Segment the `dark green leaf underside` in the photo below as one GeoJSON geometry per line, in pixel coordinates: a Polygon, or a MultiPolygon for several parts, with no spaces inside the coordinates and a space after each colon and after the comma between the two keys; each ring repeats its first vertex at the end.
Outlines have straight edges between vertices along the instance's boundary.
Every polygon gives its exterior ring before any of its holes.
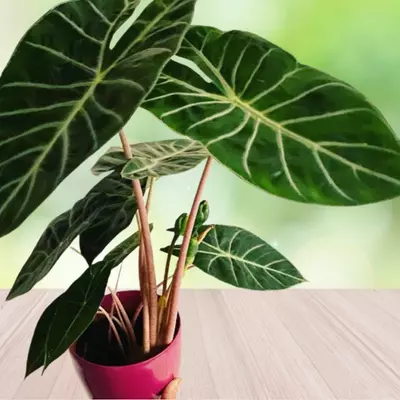
{"type": "Polygon", "coordinates": [[[400,194],[400,144],[393,131],[378,110],[362,95],[349,85],[315,69],[299,63],[293,56],[269,42],[255,35],[238,31],[224,32],[208,27],[196,26],[189,29],[178,55],[195,63],[209,77],[210,83],[188,67],[173,61],[168,62],[157,84],[142,106],[152,112],[174,130],[204,144],[213,156],[243,179],[273,194],[300,202],[334,205],[354,205],[371,203],[392,198],[400,194]]]}

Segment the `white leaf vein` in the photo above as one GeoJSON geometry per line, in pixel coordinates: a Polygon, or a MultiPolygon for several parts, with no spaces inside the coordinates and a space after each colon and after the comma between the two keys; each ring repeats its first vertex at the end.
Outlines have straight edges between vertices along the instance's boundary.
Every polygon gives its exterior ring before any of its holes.
{"type": "Polygon", "coordinates": [[[216,113],[212,115],[189,126],[190,127],[186,130],[188,131],[206,123],[214,121],[217,119],[221,118],[224,116],[229,114],[236,108],[235,105],[232,105],[226,109],[225,110],[218,113],[216,113]]]}
{"type": "Polygon", "coordinates": [[[37,49],[52,55],[83,70],[92,74],[96,74],[96,71],[92,68],[86,65],[67,56],[59,51],[56,50],[46,46],[27,41],[23,43],[25,43],[30,46],[37,49]]]}
{"type": "Polygon", "coordinates": [[[261,121],[257,118],[254,122],[254,129],[252,134],[247,141],[246,144],[245,150],[243,154],[242,164],[244,169],[251,179],[252,175],[249,165],[249,162],[248,162],[250,154],[253,144],[255,141],[258,134],[261,121]]]}
{"type": "Polygon", "coordinates": [[[87,39],[96,44],[101,45],[102,43],[101,41],[94,37],[88,34],[80,27],[77,24],[64,14],[58,10],[54,10],[53,13],[61,18],[71,27],[78,33],[83,37],[87,39]]]}
{"type": "Polygon", "coordinates": [[[240,125],[232,131],[223,135],[219,136],[218,137],[207,142],[206,147],[209,147],[216,143],[221,142],[219,141],[225,140],[238,134],[245,128],[249,121],[251,117],[252,116],[248,113],[244,113],[244,117],[240,125]]]}
{"type": "Polygon", "coordinates": [[[288,120],[280,121],[279,122],[281,126],[286,126],[304,122],[311,122],[329,118],[362,112],[372,113],[373,112],[369,109],[365,108],[354,108],[352,109],[348,109],[325,113],[324,114],[308,116],[296,118],[288,120]]]}
{"type": "Polygon", "coordinates": [[[293,178],[290,171],[289,166],[286,160],[286,156],[285,151],[282,134],[280,130],[278,130],[277,135],[277,144],[280,158],[283,170],[287,178],[290,185],[293,189],[300,197],[304,197],[304,196],[298,187],[293,178]]]}
{"type": "Polygon", "coordinates": [[[313,155],[319,167],[326,179],[330,186],[343,197],[352,202],[356,202],[353,198],[348,195],[341,189],[339,187],[331,176],[329,172],[326,168],[320,156],[317,151],[313,151],[313,155]]]}
{"type": "Polygon", "coordinates": [[[173,115],[182,111],[198,106],[210,105],[221,104],[229,104],[229,101],[224,101],[210,100],[208,101],[204,101],[196,103],[191,103],[186,105],[162,114],[160,118],[162,119],[168,116],[173,115]]]}

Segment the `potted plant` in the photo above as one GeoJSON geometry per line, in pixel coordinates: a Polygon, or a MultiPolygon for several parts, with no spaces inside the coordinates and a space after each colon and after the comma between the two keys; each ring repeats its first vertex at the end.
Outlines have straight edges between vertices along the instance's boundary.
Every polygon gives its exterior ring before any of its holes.
{"type": "Polygon", "coordinates": [[[0,78],[0,237],[12,232],[85,160],[118,133],[122,146],[109,149],[93,167],[93,174],[105,176],[80,201],[49,224],[18,276],[8,296],[10,300],[29,291],[50,272],[61,256],[79,236],[80,250],[88,265],[82,275],[45,310],[36,327],[28,356],[26,375],[47,366],[69,349],[94,398],[152,398],[160,394],[179,375],[181,327],[178,310],[181,281],[189,269],[196,268],[236,287],[253,290],[282,290],[304,282],[303,276],[286,258],[260,238],[242,228],[208,223],[209,206],[201,195],[214,159],[247,182],[271,194],[293,201],[331,206],[355,206],[392,199],[400,194],[400,143],[380,112],[353,87],[320,71],[300,63],[284,50],[256,35],[239,31],[224,32],[212,27],[191,25],[196,0],[154,0],[144,8],[135,0],[75,0],[58,5],[32,26],[20,42],[0,78]],[[157,284],[150,224],[148,218],[153,186],[158,179],[189,170],[205,162],[190,212],[177,216],[174,226],[170,228],[171,242],[161,250],[166,254],[165,274],[161,282],[157,284]],[[174,140],[130,144],[122,129],[138,107],[146,109],[182,137],[174,140]],[[111,271],[137,248],[140,291],[119,292],[114,287],[105,295],[111,271]],[[119,233],[131,226],[136,215],[138,230],[102,258],[101,253],[119,233]],[[136,10],[136,20],[123,31],[122,27],[136,10]]]}

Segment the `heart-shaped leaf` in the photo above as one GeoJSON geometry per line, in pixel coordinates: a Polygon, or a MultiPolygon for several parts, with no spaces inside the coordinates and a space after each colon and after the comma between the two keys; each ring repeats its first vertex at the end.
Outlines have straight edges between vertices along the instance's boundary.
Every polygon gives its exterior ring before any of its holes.
{"type": "Polygon", "coordinates": [[[153,86],[166,62],[175,53],[192,18],[195,0],[154,0],[143,12],[111,50],[110,44],[117,30],[132,14],[138,4],[138,0],[81,0],[67,2],[50,11],[30,29],[19,44],[0,79],[0,236],[7,234],[19,226],[73,170],[121,129],[153,86]]]}
{"type": "Polygon", "coordinates": [[[168,63],[155,87],[142,106],[152,112],[174,130],[204,144],[212,155],[243,179],[273,194],[297,201],[330,205],[352,205],[372,203],[400,195],[400,143],[380,112],[362,95],[349,85],[313,68],[301,64],[290,54],[258,36],[238,31],[222,32],[213,28],[197,26],[188,31],[178,55],[196,64],[207,78],[202,77],[189,67],[174,61],[168,63]]]}
{"type": "Polygon", "coordinates": [[[42,366],[46,368],[69,348],[87,328],[95,316],[105,292],[106,286],[112,269],[118,266],[131,252],[137,248],[140,242],[140,235],[136,233],[117,246],[102,262],[95,264],[84,272],[75,282],[44,311],[36,327],[31,344],[27,362],[26,377],[42,366]]]}
{"type": "MultiPolygon", "coordinates": [[[[200,244],[195,257],[194,265],[206,273],[222,281],[237,287],[254,290],[278,290],[285,289],[306,281],[298,270],[283,256],[276,250],[260,238],[250,232],[238,227],[219,225],[213,225],[213,227],[200,244]]],[[[179,256],[181,246],[174,246],[173,256],[179,256]]],[[[168,252],[169,247],[160,250],[168,252]]]]}
{"type": "Polygon", "coordinates": [[[133,157],[128,163],[121,148],[112,148],[98,160],[92,170],[95,175],[123,166],[122,173],[123,177],[129,179],[141,179],[147,177],[158,177],[181,173],[189,170],[195,167],[207,157],[208,153],[204,146],[194,141],[186,139],[178,139],[174,140],[170,140],[141,143],[131,146],[133,157]]]}
{"type": "MultiPolygon", "coordinates": [[[[102,180],[81,200],[75,204],[73,208],[64,213],[51,222],[39,240],[32,253],[17,277],[13,286],[8,295],[7,301],[26,293],[48,274],[61,256],[77,236],[81,235],[80,241],[82,254],[87,260],[90,265],[94,259],[110,242],[113,238],[130,224],[137,210],[136,200],[133,196],[131,182],[121,178],[120,173],[116,171],[102,180]]],[[[146,187],[143,182],[142,187],[146,187]]]]}

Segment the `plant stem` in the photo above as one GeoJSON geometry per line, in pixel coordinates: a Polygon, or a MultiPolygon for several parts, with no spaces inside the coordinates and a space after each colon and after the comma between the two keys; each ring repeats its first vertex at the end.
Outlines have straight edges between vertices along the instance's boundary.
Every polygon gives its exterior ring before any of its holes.
{"type": "Polygon", "coordinates": [[[132,159],[133,157],[132,151],[127,138],[124,132],[124,131],[121,130],[119,134],[120,139],[125,156],[128,160],[132,159]]]}
{"type": "Polygon", "coordinates": [[[99,307],[99,311],[106,317],[114,333],[116,339],[123,355],[125,356],[125,353],[123,345],[117,330],[110,316],[107,312],[103,307],[99,307]]]}
{"type": "Polygon", "coordinates": [[[149,224],[148,223],[148,216],[144,201],[141,187],[139,181],[135,180],[133,182],[134,192],[137,200],[139,217],[141,225],[141,232],[143,240],[144,250],[144,255],[147,275],[148,293],[150,324],[150,344],[152,348],[155,345],[157,340],[157,303],[156,280],[155,269],[149,224]]]}
{"type": "MultiPolygon", "coordinates": [[[[148,293],[148,289],[147,280],[145,276],[146,272],[146,263],[144,251],[143,246],[143,241],[141,237],[141,240],[139,250],[139,275],[140,289],[142,297],[142,301],[132,318],[132,326],[135,327],[138,317],[143,309],[143,352],[146,354],[150,352],[150,319],[149,314],[148,293]]],[[[149,211],[153,192],[154,184],[155,179],[153,177],[148,179],[148,193],[146,203],[146,207],[148,213],[149,211]]],[[[137,215],[137,221],[138,227],[141,233],[140,221],[137,215]]]]}
{"type": "Polygon", "coordinates": [[[163,286],[162,295],[165,295],[166,290],[167,290],[169,271],[171,261],[174,247],[179,237],[179,234],[174,234],[174,236],[172,239],[169,249],[167,257],[164,275],[163,286]]]}
{"type": "MultiPolygon", "coordinates": [[[[121,264],[119,269],[117,278],[114,291],[115,291],[116,294],[118,290],[118,286],[123,265],[121,264]]],[[[114,311],[115,305],[113,300],[111,307],[111,310],[110,315],[112,319],[114,316],[114,311]]],[[[109,340],[110,342],[111,334],[111,327],[110,325],[108,334],[109,340]]]]}
{"type": "Polygon", "coordinates": [[[185,265],[189,246],[195,223],[195,221],[201,200],[202,193],[204,189],[207,177],[209,173],[212,161],[211,156],[207,160],[204,170],[199,183],[189,216],[183,240],[177,265],[171,285],[171,292],[170,297],[168,318],[166,326],[165,339],[163,344],[167,345],[171,343],[174,337],[179,304],[179,291],[182,279],[185,269],[185,265]]]}
{"type": "Polygon", "coordinates": [[[110,294],[111,292],[112,297],[117,309],[121,322],[123,322],[126,327],[128,333],[130,334],[128,336],[133,348],[136,344],[136,338],[132,327],[128,316],[122,304],[117,295],[113,290],[112,288],[109,288],[110,294]]]}
{"type": "Polygon", "coordinates": [[[164,274],[164,278],[162,283],[163,287],[159,305],[158,324],[158,334],[162,334],[164,325],[163,321],[164,317],[164,312],[168,305],[168,297],[166,294],[168,286],[169,274],[170,265],[173,253],[174,247],[180,235],[175,233],[172,239],[168,252],[165,269],[164,274]]]}
{"type": "MultiPolygon", "coordinates": [[[[110,317],[121,329],[128,337],[128,333],[124,324],[114,316],[111,317],[111,316],[109,313],[110,317]]],[[[104,312],[98,310],[96,314],[97,315],[103,315],[104,317],[104,312]]]]}
{"type": "Polygon", "coordinates": [[[202,243],[205,238],[209,232],[213,229],[214,229],[214,226],[209,226],[205,231],[201,233],[198,239],[198,244],[202,243]]]}
{"type": "MultiPolygon", "coordinates": [[[[171,282],[171,284],[167,289],[164,295],[164,307],[160,309],[160,315],[159,328],[159,332],[161,332],[161,336],[162,336],[162,332],[164,332],[168,321],[168,317],[170,314],[170,302],[169,302],[172,284],[171,282]]],[[[186,267],[185,268],[184,272],[183,277],[187,271],[195,267],[193,266],[195,265],[190,265],[186,267]]],[[[173,276],[172,276],[167,279],[173,278],[173,276]]],[[[162,341],[160,339],[161,343],[162,345],[162,341]]]]}
{"type": "MultiPolygon", "coordinates": [[[[135,327],[137,320],[141,310],[143,310],[143,351],[145,354],[149,353],[151,348],[150,343],[150,321],[148,295],[149,292],[147,279],[145,278],[146,270],[146,262],[145,255],[143,247],[143,240],[141,240],[139,251],[139,278],[142,297],[142,302],[136,311],[132,319],[132,326],[135,327]]],[[[153,191],[155,178],[149,178],[148,182],[148,193],[146,203],[146,209],[149,213],[153,191]]],[[[141,231],[139,218],[137,218],[138,226],[140,231],[141,231]]]]}
{"type": "MultiPolygon", "coordinates": [[[[143,313],[143,350],[145,354],[150,353],[150,319],[149,312],[148,295],[149,291],[146,276],[146,269],[145,262],[146,264],[145,255],[143,249],[143,242],[141,241],[139,252],[139,276],[141,292],[142,297],[143,313]]],[[[135,327],[137,317],[133,316],[132,322],[132,326],[135,327]]],[[[139,308],[135,311],[138,312],[139,308]]],[[[138,225],[140,226],[139,220],[138,225]]]]}
{"type": "Polygon", "coordinates": [[[149,177],[148,180],[148,193],[146,203],[146,209],[148,213],[150,208],[152,197],[153,197],[154,187],[155,178],[153,177],[149,177]]]}
{"type": "MultiPolygon", "coordinates": [[[[132,322],[133,326],[135,325],[136,321],[140,314],[144,306],[143,301],[139,304],[139,305],[132,319],[132,322]]],[[[157,285],[157,289],[161,288],[163,284],[163,282],[162,282],[157,285]]],[[[190,269],[194,268],[194,265],[192,265],[188,267],[186,271],[190,270],[190,269]]],[[[168,281],[169,280],[173,278],[173,275],[172,275],[168,277],[168,281]]],[[[167,292],[167,297],[169,293],[169,289],[167,292]]]]}
{"type": "Polygon", "coordinates": [[[114,316],[112,318],[113,321],[117,323],[117,324],[124,332],[128,337],[128,333],[125,327],[125,325],[123,325],[123,323],[114,316]]]}
{"type": "MultiPolygon", "coordinates": [[[[132,180],[133,190],[137,202],[139,218],[141,227],[141,235],[143,242],[146,268],[145,281],[147,281],[148,289],[149,317],[150,315],[150,343],[151,347],[155,345],[157,341],[157,319],[158,315],[157,304],[156,279],[153,252],[149,225],[148,220],[148,215],[144,200],[143,194],[139,180],[132,180]]],[[[122,130],[121,130],[119,135],[126,158],[131,160],[132,156],[132,152],[126,136],[122,130]]]]}

